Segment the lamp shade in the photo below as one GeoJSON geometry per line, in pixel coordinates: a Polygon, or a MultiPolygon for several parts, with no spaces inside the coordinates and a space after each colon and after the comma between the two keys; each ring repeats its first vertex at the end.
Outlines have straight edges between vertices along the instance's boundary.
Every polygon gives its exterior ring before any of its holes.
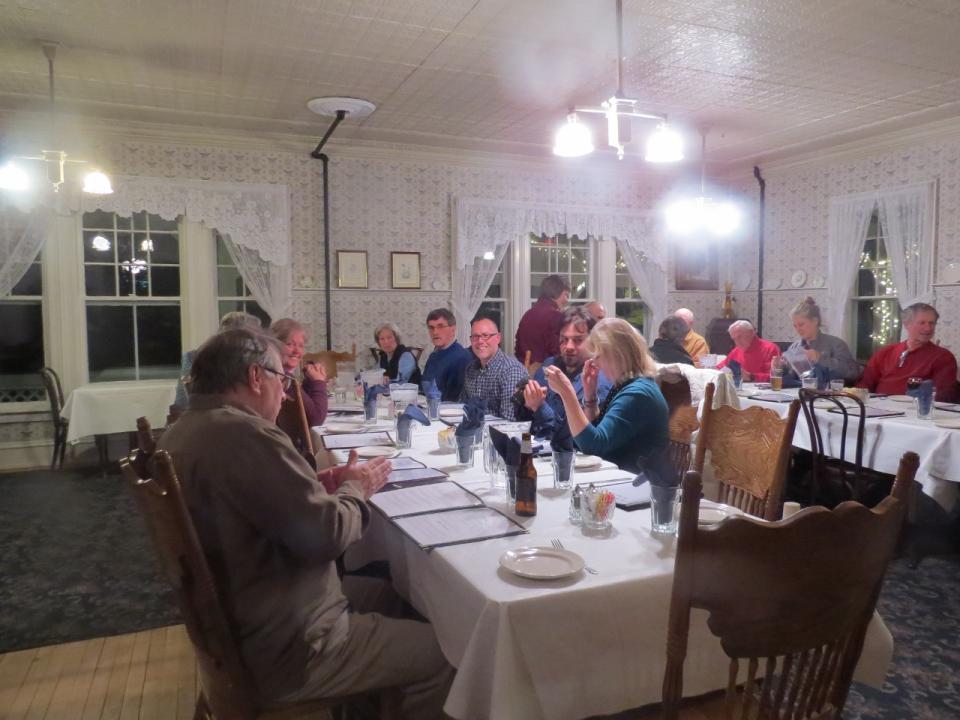
{"type": "Polygon", "coordinates": [[[678,162],[684,158],[682,139],[679,134],[668,127],[665,123],[661,123],[647,141],[646,147],[645,160],[649,162],[659,163],[678,162]]]}
{"type": "Polygon", "coordinates": [[[107,175],[102,172],[94,170],[88,173],[84,176],[83,192],[90,194],[103,195],[113,193],[112,185],[107,175]]]}
{"type": "Polygon", "coordinates": [[[594,146],[589,128],[579,123],[576,114],[572,113],[567,117],[567,122],[556,132],[553,154],[563,157],[579,157],[593,152],[594,146]]]}

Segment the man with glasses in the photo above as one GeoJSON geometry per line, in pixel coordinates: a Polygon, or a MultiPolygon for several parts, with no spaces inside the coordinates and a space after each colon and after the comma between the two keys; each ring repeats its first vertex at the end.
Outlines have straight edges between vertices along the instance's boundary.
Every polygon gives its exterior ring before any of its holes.
{"type": "Polygon", "coordinates": [[[938,401],[953,402],[957,400],[957,378],[958,366],[954,354],[933,342],[939,315],[938,311],[931,305],[924,303],[914,303],[903,311],[902,322],[907,334],[906,340],[880,348],[871,357],[857,386],[882,394],[905,394],[908,378],[932,379],[938,401]]]}
{"type": "MultiPolygon", "coordinates": [[[[385,484],[392,465],[382,458],[359,464],[353,452],[347,464],[316,474],[275,423],[288,377],[282,370],[283,347],[277,340],[245,327],[216,334],[200,347],[192,363],[189,408],[157,443],[171,454],[199,540],[210,565],[259,701],[266,706],[365,692],[381,688],[400,688],[403,718],[443,718],[442,707],[453,676],[429,624],[383,616],[370,604],[375,594],[342,585],[334,562],[350,545],[361,538],[372,514],[366,501],[385,484]]],[[[378,589],[377,601],[388,598],[378,589]]]]}
{"type": "Polygon", "coordinates": [[[464,401],[472,397],[480,397],[486,402],[487,412],[509,420],[516,420],[516,408],[512,399],[519,382],[528,379],[528,374],[523,365],[514,358],[507,356],[500,348],[501,335],[494,319],[479,314],[471,323],[471,346],[475,358],[466,366],[463,392],[460,398],[464,401]]]}
{"type": "Polygon", "coordinates": [[[443,401],[458,401],[462,393],[465,367],[473,359],[471,353],[456,340],[456,319],[452,312],[445,308],[436,308],[428,314],[426,322],[430,338],[434,348],[427,360],[422,375],[422,382],[431,380],[436,383],[443,401]]]}
{"type": "MultiPolygon", "coordinates": [[[[561,397],[547,386],[545,371],[547,367],[556,366],[570,379],[579,401],[584,403],[582,378],[583,368],[589,356],[585,348],[586,339],[597,321],[586,308],[572,307],[565,311],[562,318],[559,339],[560,352],[558,356],[547,358],[524,389],[524,406],[518,411],[518,420],[532,420],[531,430],[535,436],[551,439],[556,428],[566,423],[566,415],[561,397]]],[[[601,372],[597,382],[597,397],[587,401],[599,405],[606,397],[613,383],[601,372]]]]}

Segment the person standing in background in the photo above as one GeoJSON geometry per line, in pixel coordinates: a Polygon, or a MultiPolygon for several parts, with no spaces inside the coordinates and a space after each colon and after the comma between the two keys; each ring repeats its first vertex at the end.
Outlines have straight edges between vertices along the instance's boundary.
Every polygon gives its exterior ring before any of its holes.
{"type": "Polygon", "coordinates": [[[570,287],[567,280],[558,275],[549,275],[541,282],[538,299],[534,304],[522,317],[517,329],[515,341],[515,356],[522,363],[527,362],[526,353],[530,351],[529,363],[542,363],[547,357],[556,356],[559,352],[558,342],[562,311],[568,303],[570,295],[570,287]]]}

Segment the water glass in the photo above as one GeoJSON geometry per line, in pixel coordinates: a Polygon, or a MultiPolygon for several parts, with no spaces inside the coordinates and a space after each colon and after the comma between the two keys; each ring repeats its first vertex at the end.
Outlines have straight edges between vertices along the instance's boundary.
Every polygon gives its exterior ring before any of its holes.
{"type": "Polygon", "coordinates": [[[929,397],[914,397],[913,400],[916,411],[917,419],[928,420],[932,419],[935,402],[935,391],[931,391],[929,397]]]}
{"type": "Polygon", "coordinates": [[[572,451],[558,451],[554,450],[552,454],[552,463],[554,487],[566,490],[570,488],[572,484],[574,476],[574,459],[575,453],[572,451]]]}
{"type": "Polygon", "coordinates": [[[817,380],[816,375],[804,375],[801,379],[802,388],[814,390],[818,389],[817,380]]]}
{"type": "Polygon", "coordinates": [[[471,434],[472,435],[458,436],[455,437],[457,446],[457,459],[460,466],[466,468],[471,468],[474,464],[475,436],[471,434]]]}
{"type": "Polygon", "coordinates": [[[374,425],[377,423],[378,403],[376,399],[364,403],[364,425],[374,425]]]}
{"type": "Polygon", "coordinates": [[[651,528],[654,533],[669,535],[676,535],[679,517],[679,486],[668,486],[651,484],[651,528]]]}
{"type": "Polygon", "coordinates": [[[831,379],[829,382],[829,389],[834,392],[842,392],[844,389],[844,379],[831,379]]]}
{"type": "Polygon", "coordinates": [[[406,422],[397,422],[396,437],[395,445],[399,449],[411,448],[413,428],[413,421],[407,420],[406,422]]]}
{"type": "Polygon", "coordinates": [[[427,400],[428,418],[432,421],[438,420],[439,416],[439,410],[441,399],[440,397],[432,398],[428,397],[427,400]]]}

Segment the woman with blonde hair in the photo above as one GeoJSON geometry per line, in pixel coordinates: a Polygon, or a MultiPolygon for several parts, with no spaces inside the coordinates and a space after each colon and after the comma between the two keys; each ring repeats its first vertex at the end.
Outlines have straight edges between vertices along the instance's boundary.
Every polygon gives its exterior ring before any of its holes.
{"type": "MultiPolygon", "coordinates": [[[[323,366],[316,363],[306,363],[302,370],[301,395],[309,426],[321,425],[325,421],[328,409],[327,386],[327,375],[323,366]]],[[[270,333],[285,346],[282,360],[283,372],[291,376],[297,376],[305,349],[306,335],[304,325],[291,318],[282,318],[274,322],[270,327],[270,333]]],[[[287,396],[293,400],[295,391],[293,384],[287,384],[284,389],[287,396]]]]}
{"type": "Polygon", "coordinates": [[[811,365],[820,365],[828,371],[830,379],[842,379],[848,382],[856,381],[861,373],[860,367],[843,339],[820,332],[821,316],[820,310],[813,297],[807,297],[792,309],[790,314],[793,326],[799,338],[788,349],[785,354],[786,358],[806,356],[811,365]]]}
{"type": "Polygon", "coordinates": [[[646,342],[634,327],[623,319],[609,318],[596,323],[586,341],[587,349],[594,357],[586,361],[583,371],[583,404],[581,408],[571,382],[559,368],[550,367],[545,370],[550,388],[560,396],[563,402],[568,424],[576,445],[582,452],[599,456],[630,472],[645,473],[657,484],[670,484],[672,479],[667,468],[668,424],[668,407],[655,380],[656,364],[648,351],[646,342]],[[597,378],[600,371],[615,383],[602,404],[597,401],[597,378]]]}

